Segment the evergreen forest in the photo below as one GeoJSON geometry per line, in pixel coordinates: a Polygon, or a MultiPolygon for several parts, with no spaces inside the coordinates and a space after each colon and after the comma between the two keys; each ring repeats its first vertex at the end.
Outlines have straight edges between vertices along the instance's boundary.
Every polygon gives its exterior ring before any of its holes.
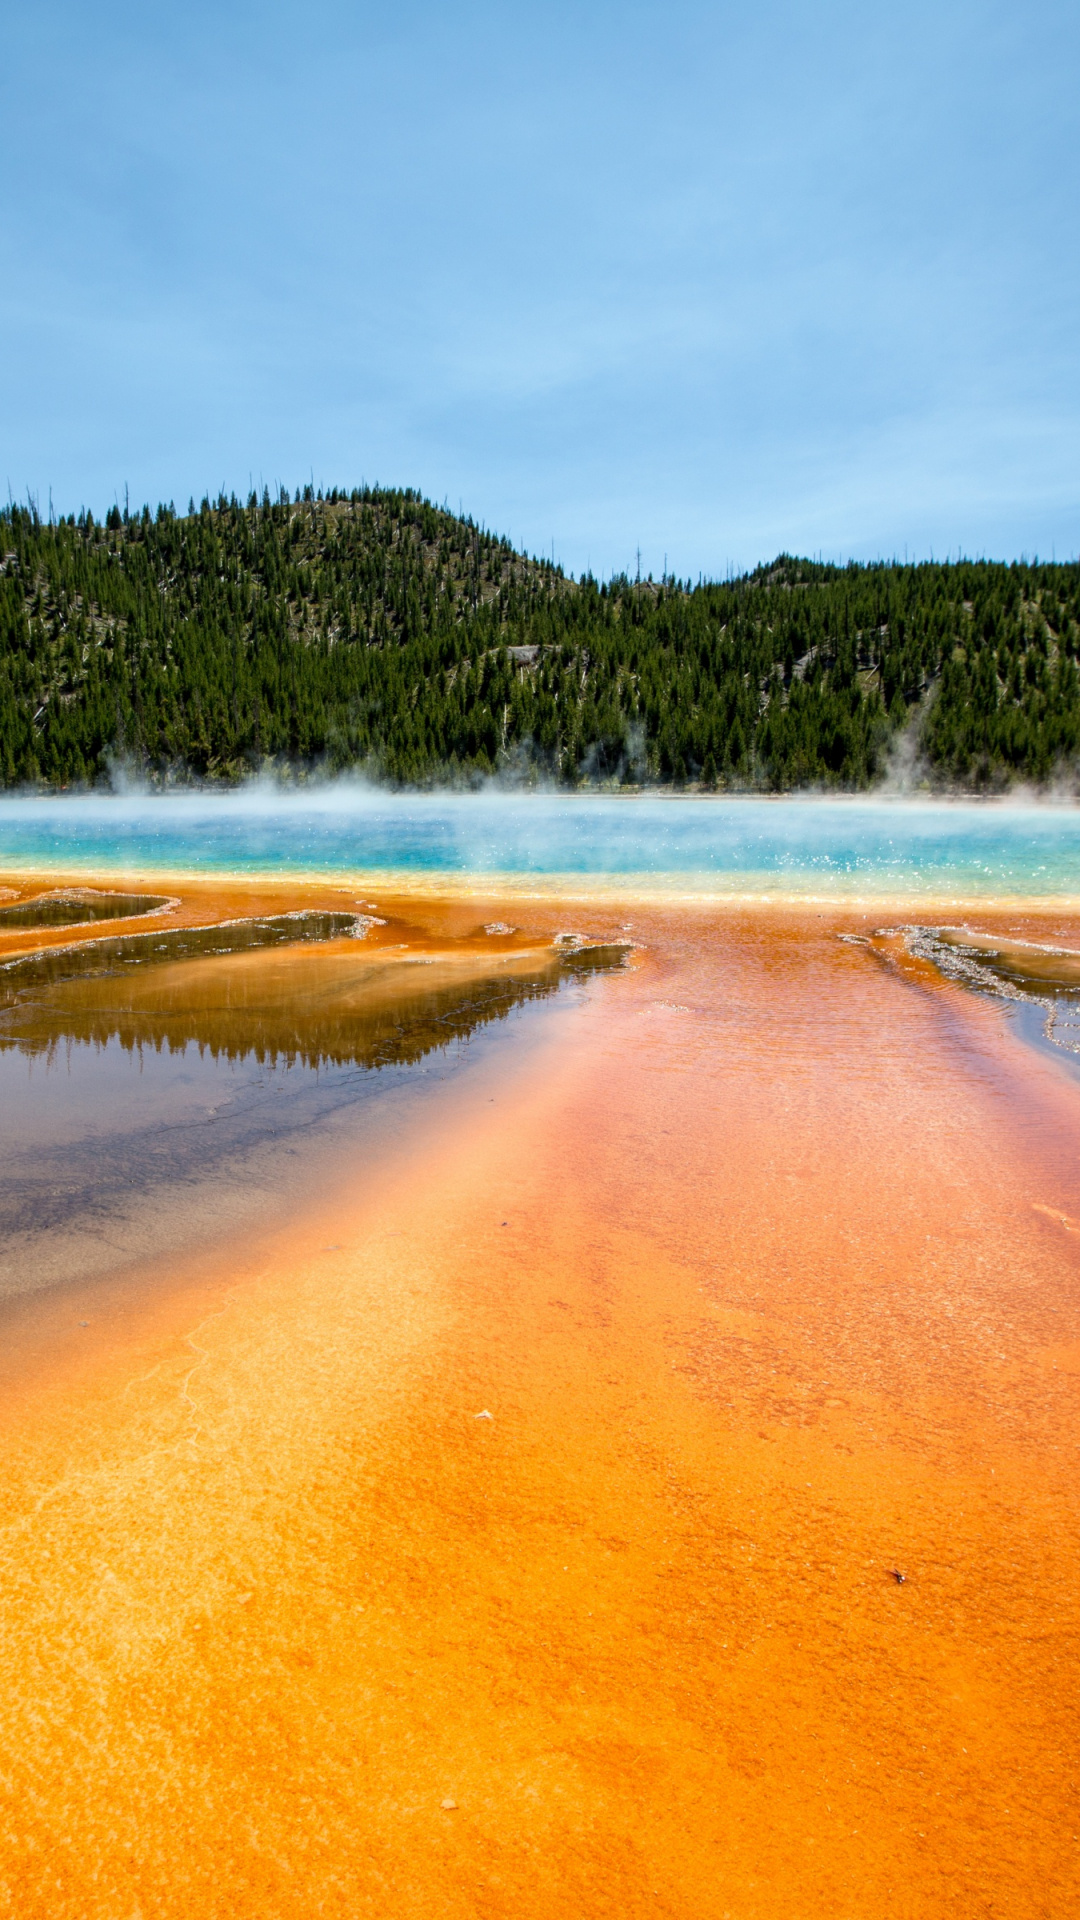
{"type": "Polygon", "coordinates": [[[269,766],[298,775],[356,770],[398,786],[508,779],[729,789],[866,788],[883,777],[900,742],[929,784],[981,790],[1075,778],[1080,760],[1080,565],[967,561],[835,566],[782,556],[769,566],[724,582],[572,577],[413,492],[369,488],[327,493],[311,489],[191,505],[44,520],[32,503],[0,511],[0,786],[78,788],[105,782],[119,763],[158,780],[235,781],[269,766]]]}

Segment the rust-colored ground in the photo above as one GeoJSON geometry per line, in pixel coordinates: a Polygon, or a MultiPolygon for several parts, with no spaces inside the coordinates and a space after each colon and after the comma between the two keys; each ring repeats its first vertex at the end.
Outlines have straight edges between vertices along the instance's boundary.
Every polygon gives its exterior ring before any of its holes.
{"type": "MultiPolygon", "coordinates": [[[[1076,1681],[1080,1336],[1080,1085],[1011,1036],[1001,1010],[836,935],[882,918],[809,910],[547,906],[531,924],[633,925],[645,948],[635,972],[595,982],[557,1017],[542,1057],[506,1048],[375,1170],[340,1167],[318,1207],[262,1241],[146,1281],[81,1347],[67,1324],[38,1322],[5,1386],[0,1553],[0,1908],[24,1920],[325,1916],[790,1920],[822,1916],[1063,1916],[1080,1897],[1076,1681]]],[[[999,932],[1080,944],[1080,928],[1014,913],[980,916],[999,932]]]]}

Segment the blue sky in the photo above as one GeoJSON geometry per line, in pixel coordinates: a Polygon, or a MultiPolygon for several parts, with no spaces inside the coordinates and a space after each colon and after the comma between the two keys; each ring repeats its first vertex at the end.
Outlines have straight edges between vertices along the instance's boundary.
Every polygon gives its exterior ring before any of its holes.
{"type": "Polygon", "coordinates": [[[285,482],[411,484],[576,570],[671,569],[683,576],[746,567],[783,549],[842,558],[954,552],[1074,556],[1080,549],[1080,9],[1071,4],[729,4],[332,4],[229,4],[113,9],[8,0],[0,81],[2,272],[0,279],[0,483],[62,511],[171,498],[285,482]]]}

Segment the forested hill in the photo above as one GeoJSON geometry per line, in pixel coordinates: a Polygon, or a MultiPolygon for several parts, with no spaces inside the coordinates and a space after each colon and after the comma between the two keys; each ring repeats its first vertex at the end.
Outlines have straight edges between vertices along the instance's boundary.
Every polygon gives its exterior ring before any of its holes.
{"type": "Polygon", "coordinates": [[[835,567],[782,557],[767,569],[720,583],[576,580],[408,491],[313,492],[210,501],[182,516],[169,509],[44,522],[32,507],[0,512],[0,785],[92,785],[120,760],[152,773],[234,780],[270,762],[300,770],[360,768],[389,781],[467,780],[503,769],[560,780],[689,783],[732,788],[865,787],[881,775],[901,729],[933,781],[980,787],[1074,775],[1080,752],[1080,566],[969,562],[835,567]]]}

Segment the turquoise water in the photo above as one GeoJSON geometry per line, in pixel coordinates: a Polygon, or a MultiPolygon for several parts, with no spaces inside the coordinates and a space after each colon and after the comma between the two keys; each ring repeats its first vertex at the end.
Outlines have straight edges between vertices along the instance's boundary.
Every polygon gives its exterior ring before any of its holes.
{"type": "Polygon", "coordinates": [[[751,893],[1080,896],[1080,808],[813,800],[695,799],[535,795],[393,795],[342,783],[299,795],[256,786],[227,795],[198,794],[23,798],[0,801],[0,867],[164,872],[448,875],[631,880],[712,892],[751,893]]]}

